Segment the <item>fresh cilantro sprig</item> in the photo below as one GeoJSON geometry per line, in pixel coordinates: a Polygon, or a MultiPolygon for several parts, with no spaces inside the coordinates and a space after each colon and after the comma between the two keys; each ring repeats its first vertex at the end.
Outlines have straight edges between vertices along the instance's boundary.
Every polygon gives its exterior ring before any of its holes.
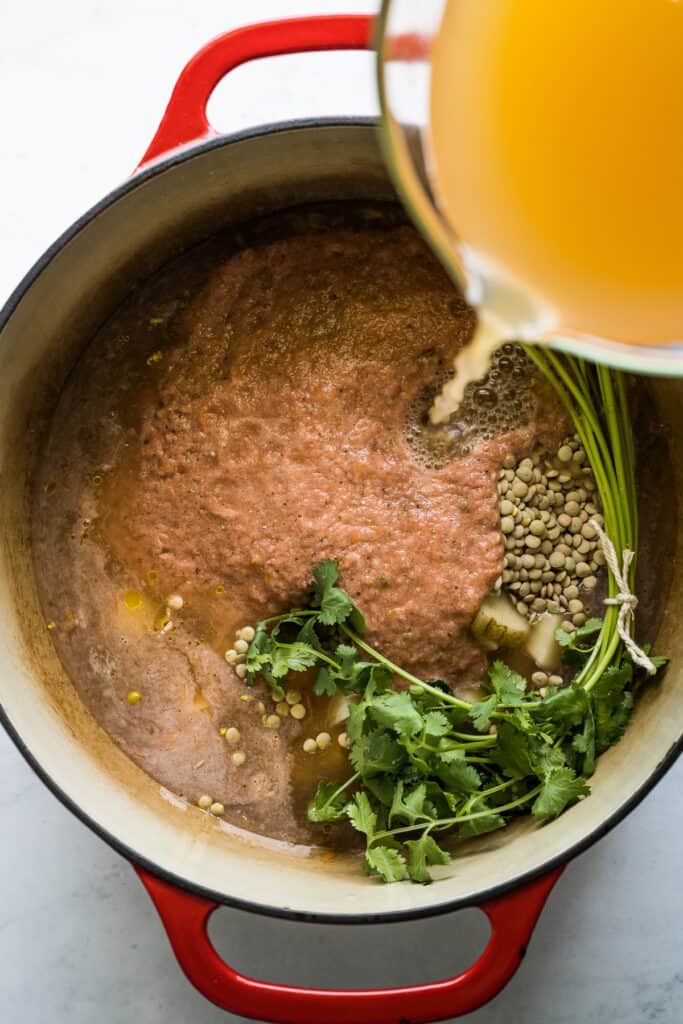
{"type": "Polygon", "coordinates": [[[282,681],[290,672],[303,672],[313,668],[317,669],[313,686],[315,694],[332,696],[337,693],[360,692],[373,674],[383,670],[377,665],[360,661],[357,648],[346,643],[338,627],[347,622],[360,634],[366,630],[362,614],[346,591],[336,585],[339,577],[337,564],[330,559],[320,563],[315,570],[310,599],[310,607],[296,610],[259,622],[247,653],[246,664],[246,683],[251,686],[259,675],[270,685],[274,698],[281,700],[284,696],[282,681]]]}
{"type": "MultiPolygon", "coordinates": [[[[543,699],[527,693],[525,679],[498,659],[489,667],[488,693],[474,703],[461,700],[441,681],[424,681],[391,662],[369,644],[357,630],[366,628],[361,613],[348,594],[338,585],[337,565],[327,562],[318,567],[311,593],[311,606],[260,622],[247,655],[248,682],[264,676],[276,698],[282,698],[284,675],[315,669],[314,691],[322,695],[346,694],[350,699],[347,732],[351,773],[342,783],[321,780],[309,807],[308,816],[313,823],[347,821],[366,838],[365,869],[387,882],[407,878],[424,884],[431,880],[430,867],[448,863],[452,854],[438,842],[442,832],[464,839],[503,828],[516,816],[529,811],[540,824],[551,820],[590,792],[585,777],[593,773],[596,757],[620,738],[631,711],[634,667],[626,650],[589,691],[577,681],[561,689],[550,688],[543,699]],[[411,684],[401,692],[393,688],[398,677],[411,684]]],[[[602,622],[594,619],[572,635],[560,635],[566,662],[579,673],[591,653],[590,640],[601,632],[602,622]]]]}

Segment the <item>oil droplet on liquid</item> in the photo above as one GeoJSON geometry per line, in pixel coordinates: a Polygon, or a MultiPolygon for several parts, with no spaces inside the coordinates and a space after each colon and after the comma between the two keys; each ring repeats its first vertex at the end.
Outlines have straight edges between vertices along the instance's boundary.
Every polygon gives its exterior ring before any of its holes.
{"type": "Polygon", "coordinates": [[[203,693],[202,691],[198,686],[193,697],[193,703],[200,711],[209,710],[212,706],[203,693]]]}
{"type": "Polygon", "coordinates": [[[53,494],[57,487],[56,481],[52,480],[45,483],[44,488],[44,493],[49,496],[49,495],[53,494]]]}
{"type": "Polygon", "coordinates": [[[139,590],[134,588],[126,591],[123,597],[124,606],[130,610],[136,610],[140,608],[142,604],[143,596],[139,590]]]}
{"type": "Polygon", "coordinates": [[[218,584],[215,588],[214,592],[216,596],[222,596],[225,592],[225,588],[222,584],[218,584]]]}

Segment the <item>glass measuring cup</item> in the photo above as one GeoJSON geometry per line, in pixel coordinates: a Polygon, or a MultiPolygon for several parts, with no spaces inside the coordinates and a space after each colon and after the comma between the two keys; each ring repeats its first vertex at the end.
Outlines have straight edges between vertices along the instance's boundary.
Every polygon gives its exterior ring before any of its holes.
{"type": "Polygon", "coordinates": [[[542,342],[565,352],[628,371],[683,377],[683,341],[650,345],[627,344],[563,326],[551,305],[505,267],[484,258],[457,235],[439,207],[430,173],[429,130],[433,48],[446,4],[445,0],[383,0],[377,25],[378,77],[383,120],[381,134],[385,157],[396,186],[412,217],[470,303],[477,307],[493,333],[503,338],[542,342]]]}

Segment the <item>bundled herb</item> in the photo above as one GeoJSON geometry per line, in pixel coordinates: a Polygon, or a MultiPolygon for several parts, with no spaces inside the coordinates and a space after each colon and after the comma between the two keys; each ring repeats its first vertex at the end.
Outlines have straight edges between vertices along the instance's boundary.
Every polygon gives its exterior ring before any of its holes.
{"type": "MultiPolygon", "coordinates": [[[[643,676],[617,632],[618,607],[608,607],[604,619],[592,619],[572,634],[557,631],[565,666],[574,673],[569,686],[548,689],[543,699],[527,691],[526,679],[498,660],[490,666],[486,696],[474,703],[459,699],[442,680],[423,681],[392,662],[364,641],[365,619],[349,595],[339,586],[337,565],[328,559],[317,567],[309,606],[258,623],[246,660],[247,683],[263,676],[278,701],[284,694],[282,682],[288,673],[315,670],[314,693],[350,697],[348,728],[350,775],[343,783],[321,781],[307,811],[311,822],[347,821],[366,838],[365,870],[391,883],[407,877],[422,884],[431,881],[430,866],[447,864],[452,856],[440,843],[443,832],[464,839],[501,829],[517,816],[530,812],[540,824],[551,820],[590,792],[586,779],[594,772],[596,757],[621,738],[632,711],[635,687],[643,676]],[[392,686],[397,677],[410,685],[399,693],[392,686]]],[[[530,353],[568,406],[594,471],[604,511],[606,531],[619,551],[636,548],[637,532],[633,454],[623,379],[610,371],[551,353],[530,353]]],[[[666,660],[652,659],[658,669],[666,660]]],[[[610,579],[610,595],[617,593],[610,579]]]]}

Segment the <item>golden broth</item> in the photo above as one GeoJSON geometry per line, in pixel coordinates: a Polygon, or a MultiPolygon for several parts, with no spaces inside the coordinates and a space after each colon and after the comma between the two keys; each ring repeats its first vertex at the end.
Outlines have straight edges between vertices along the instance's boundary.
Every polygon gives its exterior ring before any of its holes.
{"type": "Polygon", "coordinates": [[[512,0],[449,0],[435,45],[432,70],[431,143],[435,185],[445,215],[461,239],[475,254],[513,275],[555,311],[557,326],[634,344],[665,343],[683,339],[683,174],[679,144],[683,125],[683,4],[675,0],[512,0]]]}

